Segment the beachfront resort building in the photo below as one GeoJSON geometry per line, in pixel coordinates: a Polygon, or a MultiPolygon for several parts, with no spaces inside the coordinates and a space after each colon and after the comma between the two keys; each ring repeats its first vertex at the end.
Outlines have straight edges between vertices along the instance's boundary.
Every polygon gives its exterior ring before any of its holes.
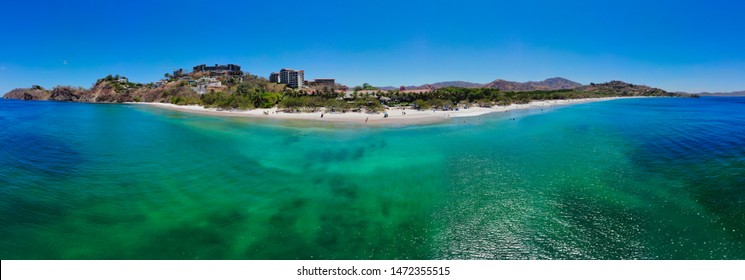
{"type": "Polygon", "coordinates": [[[295,70],[286,68],[282,68],[279,73],[270,73],[270,81],[278,83],[287,85],[289,87],[294,88],[298,88],[303,87],[304,83],[304,70],[295,70]]]}
{"type": "Polygon", "coordinates": [[[275,72],[272,72],[270,75],[269,80],[270,82],[275,83],[279,83],[279,73],[275,72]]]}
{"type": "Polygon", "coordinates": [[[221,65],[216,64],[213,66],[208,66],[204,64],[198,65],[193,67],[193,73],[205,73],[211,76],[218,75],[242,75],[241,66],[233,64],[221,65]]]}
{"type": "Polygon", "coordinates": [[[275,83],[284,84],[291,88],[305,88],[309,87],[318,90],[325,88],[329,90],[334,90],[336,86],[335,79],[331,78],[320,78],[309,81],[304,81],[304,70],[295,70],[286,68],[282,68],[279,72],[274,72],[270,73],[269,78],[269,82],[275,83]]]}

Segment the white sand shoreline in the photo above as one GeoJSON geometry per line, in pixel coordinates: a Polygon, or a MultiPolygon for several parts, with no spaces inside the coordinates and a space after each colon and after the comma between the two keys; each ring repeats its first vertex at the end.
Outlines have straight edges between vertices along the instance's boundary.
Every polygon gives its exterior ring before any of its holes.
{"type": "Polygon", "coordinates": [[[442,122],[450,118],[478,116],[491,113],[522,109],[558,106],[603,101],[626,98],[640,98],[638,97],[609,97],[605,98],[568,99],[556,100],[534,101],[527,104],[514,104],[506,106],[494,106],[490,108],[472,107],[455,111],[448,111],[404,109],[395,106],[385,110],[388,115],[386,119],[383,113],[372,114],[357,112],[337,113],[325,112],[321,115],[323,111],[308,113],[289,113],[281,112],[276,108],[244,110],[220,110],[213,108],[206,108],[200,105],[178,105],[167,103],[135,102],[130,102],[126,104],[144,105],[171,110],[217,116],[233,116],[272,119],[320,121],[329,122],[340,122],[364,124],[422,124],[442,122]]]}

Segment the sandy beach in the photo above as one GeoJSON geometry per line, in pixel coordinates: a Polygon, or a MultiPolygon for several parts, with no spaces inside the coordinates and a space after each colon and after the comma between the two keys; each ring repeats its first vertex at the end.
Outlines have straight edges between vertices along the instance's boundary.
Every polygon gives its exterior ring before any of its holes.
{"type": "Polygon", "coordinates": [[[604,101],[623,98],[637,98],[635,97],[610,97],[606,98],[599,98],[556,100],[536,101],[526,104],[514,104],[506,106],[494,106],[490,108],[476,107],[454,111],[419,110],[397,107],[391,107],[385,110],[385,113],[364,113],[358,112],[336,113],[320,111],[308,113],[289,113],[281,112],[277,108],[244,110],[221,110],[214,108],[206,108],[200,105],[178,105],[167,103],[132,102],[127,104],[144,105],[184,112],[220,116],[234,116],[275,119],[324,121],[331,122],[341,122],[366,124],[421,124],[442,122],[450,118],[469,117],[518,109],[525,109],[558,106],[583,103],[604,101]],[[383,116],[387,113],[388,117],[383,116]]]}

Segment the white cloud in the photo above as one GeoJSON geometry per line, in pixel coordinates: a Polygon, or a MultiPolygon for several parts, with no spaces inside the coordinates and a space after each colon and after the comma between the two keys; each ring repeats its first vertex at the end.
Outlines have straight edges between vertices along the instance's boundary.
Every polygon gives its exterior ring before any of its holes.
{"type": "Polygon", "coordinates": [[[68,65],[68,61],[67,60],[63,60],[63,64],[66,65],[68,65]]]}

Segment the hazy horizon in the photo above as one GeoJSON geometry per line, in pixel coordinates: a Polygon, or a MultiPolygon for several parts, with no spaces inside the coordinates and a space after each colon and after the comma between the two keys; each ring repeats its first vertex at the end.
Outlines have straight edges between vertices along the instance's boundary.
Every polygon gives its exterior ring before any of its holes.
{"type": "Polygon", "coordinates": [[[151,82],[180,67],[188,71],[197,64],[239,64],[244,71],[264,77],[281,68],[304,69],[306,79],[334,78],[340,83],[352,86],[367,83],[378,86],[406,86],[449,81],[487,83],[497,79],[524,82],[561,77],[584,84],[617,80],[675,91],[696,92],[728,92],[745,90],[745,53],[740,49],[745,41],[739,34],[745,25],[745,20],[739,14],[745,4],[713,1],[704,3],[620,1],[589,3],[558,1],[525,1],[518,3],[497,3],[465,0],[454,5],[441,2],[408,1],[404,3],[389,1],[370,3],[331,1],[320,3],[292,2],[233,3],[213,1],[208,4],[187,1],[155,3],[137,1],[104,3],[81,1],[59,3],[50,1],[11,2],[6,4],[9,13],[0,19],[3,32],[0,44],[0,94],[19,87],[67,85],[89,87],[98,79],[108,74],[121,74],[136,82],[151,82]]]}

